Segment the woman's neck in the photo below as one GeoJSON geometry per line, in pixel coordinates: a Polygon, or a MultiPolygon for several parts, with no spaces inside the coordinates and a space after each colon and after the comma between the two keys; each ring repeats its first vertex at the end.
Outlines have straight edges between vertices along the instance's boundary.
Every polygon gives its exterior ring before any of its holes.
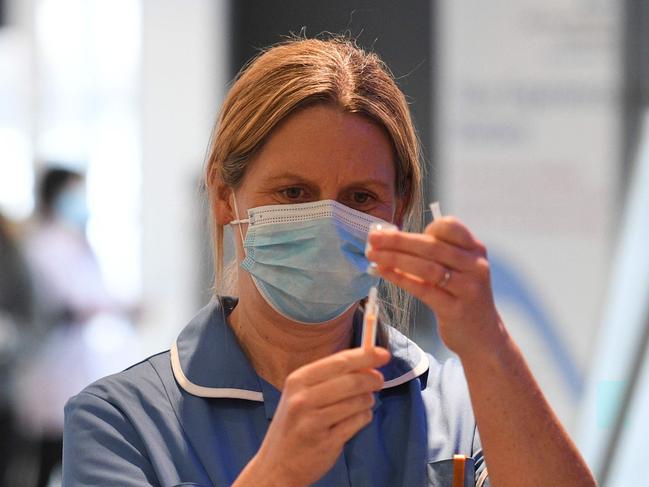
{"type": "Polygon", "coordinates": [[[239,342],[258,374],[281,391],[287,376],[297,368],[351,346],[353,334],[352,320],[356,306],[344,313],[340,318],[324,324],[308,325],[291,322],[274,311],[257,293],[256,296],[241,296],[237,305],[228,318],[229,323],[239,342]]]}

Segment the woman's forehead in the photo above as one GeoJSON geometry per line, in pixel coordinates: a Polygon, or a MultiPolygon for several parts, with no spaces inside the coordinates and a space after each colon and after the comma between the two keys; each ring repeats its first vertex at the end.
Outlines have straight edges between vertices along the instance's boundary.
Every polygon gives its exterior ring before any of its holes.
{"type": "Polygon", "coordinates": [[[394,185],[395,176],[394,151],[385,129],[361,115],[344,112],[333,106],[319,105],[304,109],[290,116],[274,130],[251,162],[248,172],[264,179],[299,176],[306,179],[333,178],[371,179],[394,185]]]}

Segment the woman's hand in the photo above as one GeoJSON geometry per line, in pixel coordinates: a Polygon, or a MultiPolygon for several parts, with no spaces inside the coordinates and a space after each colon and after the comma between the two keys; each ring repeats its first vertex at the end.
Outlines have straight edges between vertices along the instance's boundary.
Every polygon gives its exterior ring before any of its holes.
{"type": "Polygon", "coordinates": [[[373,392],[381,389],[384,381],[381,373],[374,369],[387,363],[390,358],[389,351],[377,347],[371,350],[358,348],[342,351],[297,369],[286,378],[280,401],[269,429],[258,453],[242,473],[235,485],[264,485],[307,486],[321,478],[334,464],[346,442],[372,420],[373,392]]]}
{"type": "Polygon", "coordinates": [[[379,274],[414,295],[434,311],[438,321],[440,335],[447,347],[462,357],[464,353],[478,350],[485,346],[494,345],[505,335],[503,326],[495,308],[490,281],[490,271],[485,248],[460,221],[452,217],[444,217],[428,225],[423,234],[394,231],[372,232],[369,236],[368,258],[377,264],[379,274]]]}
{"type": "Polygon", "coordinates": [[[437,317],[441,336],[447,346],[458,354],[462,362],[492,484],[500,486],[542,485],[565,486],[596,486],[595,482],[586,464],[544,397],[516,344],[508,335],[495,308],[490,281],[490,274],[485,247],[456,218],[444,217],[428,225],[422,235],[393,231],[370,233],[368,258],[377,263],[381,275],[414,295],[434,310],[437,317]],[[516,445],[517,462],[512,462],[512,445],[516,445]],[[533,479],[523,484],[520,479],[533,479]]]}

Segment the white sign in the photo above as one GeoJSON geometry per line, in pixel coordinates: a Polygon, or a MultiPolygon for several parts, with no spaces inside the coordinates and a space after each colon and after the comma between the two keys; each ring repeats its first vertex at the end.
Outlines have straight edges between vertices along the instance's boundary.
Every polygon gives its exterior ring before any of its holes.
{"type": "Polygon", "coordinates": [[[619,48],[621,8],[618,1],[506,1],[448,0],[441,2],[436,23],[440,28],[437,71],[439,110],[436,159],[439,167],[435,184],[446,212],[459,216],[489,248],[497,303],[509,329],[522,348],[536,376],[564,423],[572,427],[601,314],[614,231],[619,160],[619,48]]]}

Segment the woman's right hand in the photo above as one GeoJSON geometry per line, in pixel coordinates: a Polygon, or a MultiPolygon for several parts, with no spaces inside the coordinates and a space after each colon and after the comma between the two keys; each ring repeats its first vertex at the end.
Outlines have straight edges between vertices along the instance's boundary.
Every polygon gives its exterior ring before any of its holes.
{"type": "Polygon", "coordinates": [[[389,362],[390,354],[386,349],[376,347],[368,350],[357,348],[345,350],[306,365],[296,370],[287,377],[280,401],[269,429],[259,451],[244,470],[235,485],[246,485],[254,479],[254,485],[308,486],[318,480],[333,466],[345,443],[372,420],[373,392],[380,390],[383,385],[383,376],[376,368],[389,362]]]}

